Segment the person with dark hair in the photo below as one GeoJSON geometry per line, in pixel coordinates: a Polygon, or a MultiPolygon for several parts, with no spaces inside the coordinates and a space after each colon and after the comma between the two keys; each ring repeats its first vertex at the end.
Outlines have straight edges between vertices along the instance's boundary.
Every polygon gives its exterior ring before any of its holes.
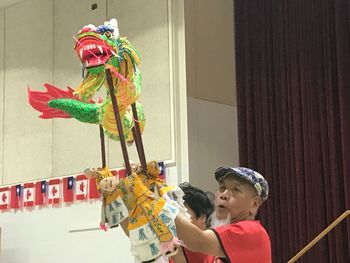
{"type": "MultiPolygon", "coordinates": [[[[202,190],[190,184],[186,182],[179,185],[179,186],[185,194],[183,198],[185,207],[187,208],[187,212],[191,215],[191,223],[198,227],[198,228],[202,230],[206,230],[209,225],[208,219],[213,212],[214,208],[213,204],[206,193],[202,190]]],[[[173,262],[178,263],[203,263],[207,255],[198,252],[194,252],[182,246],[182,250],[180,249],[177,255],[172,258],[173,262]]]]}
{"type": "Polygon", "coordinates": [[[213,204],[204,191],[186,182],[179,185],[184,193],[184,204],[191,216],[192,223],[204,231],[208,225],[207,223],[210,216],[214,211],[214,207],[213,204]]]}
{"type": "Polygon", "coordinates": [[[243,167],[229,167],[226,166],[218,168],[215,172],[215,177],[218,182],[220,191],[219,200],[217,205],[228,212],[230,220],[229,224],[202,231],[203,230],[190,223],[184,215],[179,213],[175,220],[178,236],[184,243],[187,248],[207,255],[207,258],[203,258],[196,262],[207,263],[231,262],[238,263],[254,262],[267,263],[271,263],[271,248],[270,239],[266,231],[259,221],[255,217],[261,204],[267,199],[269,187],[265,178],[257,172],[251,169],[243,167]]]}

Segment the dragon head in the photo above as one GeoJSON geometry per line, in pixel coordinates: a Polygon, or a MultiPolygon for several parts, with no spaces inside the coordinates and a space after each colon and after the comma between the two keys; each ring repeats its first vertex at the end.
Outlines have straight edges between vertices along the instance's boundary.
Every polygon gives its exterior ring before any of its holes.
{"type": "Polygon", "coordinates": [[[76,40],[75,51],[81,62],[85,68],[91,68],[100,66],[106,64],[112,58],[115,65],[118,61],[117,57],[118,51],[118,44],[120,44],[119,37],[119,33],[117,21],[116,19],[111,19],[111,20],[104,23],[104,24],[97,27],[91,24],[84,26],[78,33],[76,40]]]}
{"type": "Polygon", "coordinates": [[[142,79],[138,66],[141,61],[137,51],[125,37],[120,37],[116,18],[112,19],[97,27],[90,24],[83,27],[78,33],[76,37],[75,51],[83,65],[84,70],[83,78],[78,87],[64,91],[49,84],[45,84],[47,92],[33,91],[28,88],[28,99],[33,108],[41,112],[41,118],[68,118],[73,117],[80,121],[88,123],[98,123],[102,125],[106,134],[112,139],[119,140],[119,135],[117,127],[109,89],[106,79],[106,68],[110,71],[114,88],[113,92],[118,102],[119,113],[121,118],[124,137],[129,142],[133,142],[132,128],[134,124],[134,120],[131,105],[135,103],[140,129],[143,130],[144,122],[143,105],[137,101],[141,92],[142,79]],[[99,97],[97,103],[95,97],[101,95],[96,93],[104,86],[108,89],[104,98],[99,97]]]}
{"type": "MultiPolygon", "coordinates": [[[[125,37],[120,37],[119,34],[118,24],[116,19],[112,19],[97,27],[91,24],[84,26],[78,33],[75,39],[76,43],[74,49],[82,64],[84,69],[84,73],[83,80],[79,86],[75,90],[75,94],[84,101],[90,101],[94,95],[105,82],[105,70],[107,67],[111,70],[114,83],[120,91],[117,96],[123,93],[124,88],[129,87],[133,94],[129,94],[128,98],[131,98],[135,101],[140,93],[141,76],[138,70],[138,66],[141,61],[138,53],[136,50],[125,37]]],[[[124,105],[133,103],[129,99],[127,103],[123,103],[124,105]]]]}

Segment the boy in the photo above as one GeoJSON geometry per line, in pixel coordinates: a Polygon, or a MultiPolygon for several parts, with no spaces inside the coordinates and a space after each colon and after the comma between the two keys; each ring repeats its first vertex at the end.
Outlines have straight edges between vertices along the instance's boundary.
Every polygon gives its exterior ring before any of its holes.
{"type": "Polygon", "coordinates": [[[264,177],[258,173],[248,168],[238,167],[219,167],[215,173],[215,177],[219,184],[220,198],[218,201],[218,207],[227,211],[230,216],[231,223],[227,225],[222,226],[209,230],[203,231],[189,222],[182,214],[178,215],[175,221],[177,229],[178,236],[189,249],[209,255],[203,262],[211,263],[215,262],[250,263],[258,262],[263,263],[271,263],[271,255],[270,240],[268,235],[258,220],[254,220],[259,207],[267,198],[268,194],[268,184],[264,177]]]}
{"type": "MultiPolygon", "coordinates": [[[[208,220],[210,216],[213,212],[214,208],[213,204],[207,195],[204,191],[186,182],[180,184],[179,187],[184,193],[183,199],[184,201],[184,205],[191,217],[191,223],[195,225],[202,230],[206,230],[208,225],[208,220]]],[[[179,248],[178,253],[168,262],[181,263],[202,263],[206,259],[207,255],[197,252],[192,251],[182,247],[183,248],[179,248]]]]}
{"type": "Polygon", "coordinates": [[[178,185],[180,189],[185,193],[183,198],[184,202],[184,205],[187,209],[189,214],[191,215],[191,219],[192,223],[202,230],[205,230],[209,224],[208,220],[210,216],[213,212],[214,208],[213,204],[207,195],[204,191],[186,182],[178,185]]]}

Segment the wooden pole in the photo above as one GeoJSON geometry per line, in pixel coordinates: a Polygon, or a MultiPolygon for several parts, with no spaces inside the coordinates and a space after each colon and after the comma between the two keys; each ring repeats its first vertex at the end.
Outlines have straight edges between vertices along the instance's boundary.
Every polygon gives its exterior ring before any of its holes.
{"type": "Polygon", "coordinates": [[[99,125],[100,136],[101,150],[102,164],[102,168],[105,168],[106,166],[106,162],[105,145],[104,132],[102,127],[103,126],[99,125]]]}
{"type": "Polygon", "coordinates": [[[306,246],[300,251],[291,259],[287,262],[289,263],[292,263],[296,261],[297,260],[313,246],[321,239],[331,230],[350,214],[350,210],[347,210],[340,216],[331,224],[325,229],[317,236],[306,246]]]}
{"type": "Polygon", "coordinates": [[[139,122],[137,111],[135,103],[133,103],[132,106],[132,110],[134,121],[134,125],[135,129],[133,129],[133,134],[135,141],[139,157],[142,169],[145,174],[147,173],[147,168],[146,161],[143,144],[139,122]]]}
{"type": "Polygon", "coordinates": [[[105,71],[106,73],[107,81],[111,98],[112,102],[113,109],[116,121],[116,123],[120,140],[125,166],[127,175],[131,175],[131,168],[128,155],[126,144],[122,127],[121,119],[120,118],[118,106],[116,98],[114,92],[114,87],[111,75],[110,69],[106,69],[105,71]]]}

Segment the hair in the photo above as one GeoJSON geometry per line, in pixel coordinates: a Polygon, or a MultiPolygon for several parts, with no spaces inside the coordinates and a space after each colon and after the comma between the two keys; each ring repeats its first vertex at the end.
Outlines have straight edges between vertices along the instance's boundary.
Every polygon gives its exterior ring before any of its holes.
{"type": "Polygon", "coordinates": [[[206,219],[207,223],[210,216],[214,211],[214,206],[213,204],[204,191],[198,188],[193,186],[187,182],[184,183],[181,183],[179,186],[182,190],[184,193],[184,204],[188,206],[194,213],[197,219],[203,215],[207,216],[206,217],[206,219]]]}

